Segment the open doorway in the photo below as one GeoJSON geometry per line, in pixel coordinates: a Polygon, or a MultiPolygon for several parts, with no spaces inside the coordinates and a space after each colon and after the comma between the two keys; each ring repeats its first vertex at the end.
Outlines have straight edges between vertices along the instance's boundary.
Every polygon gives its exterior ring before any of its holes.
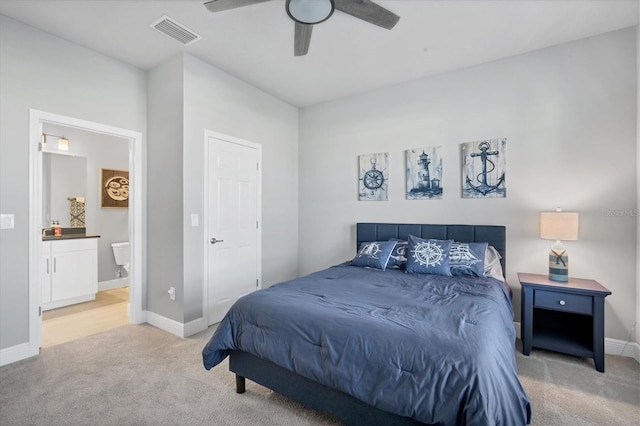
{"type": "Polygon", "coordinates": [[[130,254],[128,214],[129,182],[129,139],[45,122],[43,126],[43,135],[41,147],[43,159],[42,187],[43,201],[43,246],[44,277],[40,303],[42,310],[42,349],[128,324],[130,254]],[[52,223],[61,229],[60,236],[53,235],[52,223]],[[108,187],[100,181],[108,178],[108,187]]]}
{"type": "MultiPolygon", "coordinates": [[[[43,340],[42,306],[47,302],[43,300],[42,283],[46,279],[42,260],[46,255],[43,243],[43,229],[49,228],[52,217],[47,217],[45,205],[45,188],[43,184],[44,162],[45,148],[43,151],[44,134],[48,133],[58,136],[64,131],[69,147],[74,144],[69,134],[83,135],[91,135],[97,139],[104,138],[114,138],[126,144],[125,163],[128,167],[130,189],[125,217],[127,231],[116,239],[128,241],[130,246],[130,262],[125,273],[127,280],[128,322],[135,324],[144,322],[142,300],[144,292],[142,274],[142,245],[143,241],[142,216],[142,157],[142,133],[101,124],[31,109],[30,114],[29,148],[30,156],[30,254],[30,280],[29,284],[30,298],[29,302],[30,310],[29,349],[30,355],[37,355],[43,340]]],[[[96,259],[96,263],[115,257],[103,247],[101,253],[102,260],[96,259]]],[[[87,185],[87,191],[96,191],[90,193],[95,199],[95,193],[99,193],[99,184],[87,185]]],[[[118,274],[113,277],[116,283],[112,288],[125,287],[118,285],[123,273],[118,266],[118,274]]],[[[46,307],[54,309],[62,307],[50,302],[46,307]]],[[[104,277],[109,273],[103,271],[101,281],[112,281],[104,277]]],[[[91,207],[96,207],[97,200],[91,207]]],[[[103,245],[112,243],[105,241],[103,245]]]]}

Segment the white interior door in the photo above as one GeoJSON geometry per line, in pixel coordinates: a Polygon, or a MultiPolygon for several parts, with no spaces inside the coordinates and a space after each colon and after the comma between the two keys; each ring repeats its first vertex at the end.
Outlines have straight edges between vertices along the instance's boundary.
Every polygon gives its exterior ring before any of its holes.
{"type": "Polygon", "coordinates": [[[206,204],[207,208],[206,226],[207,234],[207,285],[208,321],[209,325],[219,322],[236,300],[260,287],[260,231],[259,227],[260,189],[260,146],[240,141],[230,141],[208,135],[206,204]]]}

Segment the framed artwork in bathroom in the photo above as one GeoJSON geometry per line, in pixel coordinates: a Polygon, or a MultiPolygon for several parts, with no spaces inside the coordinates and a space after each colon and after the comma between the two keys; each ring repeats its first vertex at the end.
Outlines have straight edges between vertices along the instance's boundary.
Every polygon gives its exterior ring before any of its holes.
{"type": "Polygon", "coordinates": [[[102,168],[100,180],[101,186],[101,207],[106,208],[128,208],[129,194],[129,172],[124,170],[118,170],[102,168]]]}

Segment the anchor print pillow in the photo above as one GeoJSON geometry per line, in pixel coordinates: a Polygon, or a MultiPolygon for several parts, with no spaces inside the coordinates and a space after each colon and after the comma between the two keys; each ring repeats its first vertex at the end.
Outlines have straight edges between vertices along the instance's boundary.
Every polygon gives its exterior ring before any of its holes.
{"type": "Polygon", "coordinates": [[[352,261],[351,264],[355,266],[366,267],[383,270],[386,269],[390,256],[397,242],[395,241],[376,241],[374,242],[365,242],[360,245],[358,252],[352,261]]]}
{"type": "Polygon", "coordinates": [[[451,245],[449,253],[450,257],[450,266],[451,274],[455,276],[470,276],[485,277],[484,267],[485,261],[485,254],[487,249],[488,243],[463,243],[454,241],[451,245]]]}
{"type": "Polygon", "coordinates": [[[407,261],[406,272],[417,274],[429,274],[451,276],[450,265],[450,247],[454,240],[423,239],[409,234],[408,242],[409,248],[407,256],[407,261]]]}

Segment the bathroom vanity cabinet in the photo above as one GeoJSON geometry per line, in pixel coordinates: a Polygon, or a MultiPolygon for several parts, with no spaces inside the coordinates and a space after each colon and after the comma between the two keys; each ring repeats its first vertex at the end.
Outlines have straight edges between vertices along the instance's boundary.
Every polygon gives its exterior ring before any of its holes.
{"type": "Polygon", "coordinates": [[[98,288],[97,269],[97,238],[76,238],[50,241],[43,241],[42,254],[42,281],[41,304],[43,311],[77,303],[94,300],[98,288]]]}

